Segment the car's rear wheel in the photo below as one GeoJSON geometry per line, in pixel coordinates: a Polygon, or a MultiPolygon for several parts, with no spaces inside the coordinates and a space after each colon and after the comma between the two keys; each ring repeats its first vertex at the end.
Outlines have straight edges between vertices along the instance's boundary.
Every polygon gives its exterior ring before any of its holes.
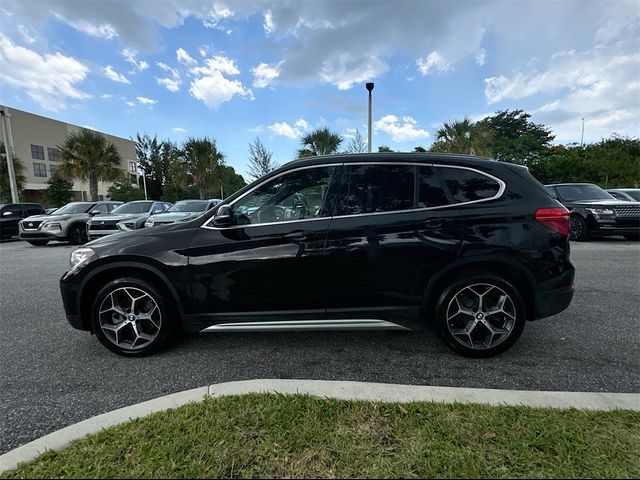
{"type": "Polygon", "coordinates": [[[48,244],[49,242],[49,240],[28,240],[27,242],[32,245],[35,246],[44,246],[48,244]]]}
{"type": "Polygon", "coordinates": [[[577,241],[584,241],[589,240],[590,236],[589,230],[585,220],[581,216],[577,215],[572,215],[570,218],[570,240],[577,241]]]}
{"type": "Polygon", "coordinates": [[[156,286],[144,279],[131,277],[112,280],[100,290],[93,303],[91,313],[92,329],[102,344],[114,352],[124,356],[143,356],[154,352],[166,346],[176,329],[177,320],[170,305],[165,302],[162,295],[156,286]]]}
{"type": "Polygon", "coordinates": [[[439,333],[449,347],[461,354],[472,357],[489,357],[502,353],[511,347],[518,339],[523,331],[526,320],[526,309],[519,291],[509,282],[490,272],[483,273],[479,272],[457,280],[441,293],[436,312],[436,320],[439,333]]]}
{"type": "Polygon", "coordinates": [[[76,245],[83,244],[88,241],[87,235],[86,226],[81,224],[73,225],[70,230],[68,235],[70,243],[76,245]]]}

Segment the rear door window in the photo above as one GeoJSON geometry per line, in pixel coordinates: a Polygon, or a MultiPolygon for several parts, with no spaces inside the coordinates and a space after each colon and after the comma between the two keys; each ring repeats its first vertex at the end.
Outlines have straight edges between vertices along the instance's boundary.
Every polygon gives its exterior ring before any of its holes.
{"type": "Polygon", "coordinates": [[[454,203],[463,203],[480,200],[489,199],[497,195],[500,190],[500,184],[495,180],[477,171],[460,168],[450,167],[438,167],[438,170],[442,177],[448,190],[453,199],[454,203]]]}
{"type": "Polygon", "coordinates": [[[406,210],[414,208],[415,172],[414,166],[408,165],[346,165],[343,180],[342,194],[337,207],[336,215],[353,215],[406,210]]]}
{"type": "Polygon", "coordinates": [[[449,202],[441,181],[432,167],[419,167],[419,178],[418,182],[419,188],[418,203],[417,208],[427,208],[441,206],[449,204],[449,202]]]}

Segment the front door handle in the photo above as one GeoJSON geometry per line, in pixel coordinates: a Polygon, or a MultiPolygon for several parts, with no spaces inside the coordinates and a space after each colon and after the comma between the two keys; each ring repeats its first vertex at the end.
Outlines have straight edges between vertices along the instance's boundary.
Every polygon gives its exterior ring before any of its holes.
{"type": "Polygon", "coordinates": [[[425,227],[430,228],[439,228],[443,226],[443,221],[440,219],[431,219],[424,222],[425,227]]]}
{"type": "Polygon", "coordinates": [[[308,237],[307,236],[304,231],[295,231],[284,235],[284,238],[291,240],[304,240],[308,237]]]}

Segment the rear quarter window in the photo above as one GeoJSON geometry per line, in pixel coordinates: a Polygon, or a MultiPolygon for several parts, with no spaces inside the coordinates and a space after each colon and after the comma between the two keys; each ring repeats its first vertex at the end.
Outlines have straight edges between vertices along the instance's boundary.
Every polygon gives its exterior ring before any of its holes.
{"type": "Polygon", "coordinates": [[[438,167],[438,170],[442,177],[447,188],[453,199],[454,203],[462,203],[488,199],[497,195],[500,190],[500,184],[495,180],[479,172],[474,171],[461,168],[449,167],[438,167]]]}

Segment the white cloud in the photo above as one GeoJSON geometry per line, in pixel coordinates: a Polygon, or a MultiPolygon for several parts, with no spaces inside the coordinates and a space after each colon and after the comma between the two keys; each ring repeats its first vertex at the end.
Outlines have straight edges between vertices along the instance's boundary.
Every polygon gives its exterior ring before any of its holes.
{"type": "Polygon", "coordinates": [[[379,120],[374,122],[374,129],[383,131],[389,135],[393,141],[400,142],[413,141],[426,138],[430,135],[426,130],[419,128],[416,121],[411,116],[405,116],[401,119],[394,115],[386,115],[379,120]]]}
{"type": "Polygon", "coordinates": [[[166,78],[157,78],[156,76],[156,80],[159,85],[163,86],[168,90],[172,92],[177,92],[180,88],[182,82],[179,80],[174,79],[165,77],[166,78]]]}
{"type": "Polygon", "coordinates": [[[18,30],[24,41],[29,44],[33,44],[36,40],[30,29],[24,25],[20,24],[22,25],[18,25],[18,30]]]}
{"type": "Polygon", "coordinates": [[[99,96],[101,97],[99,98],[105,99],[109,99],[113,98],[113,94],[103,94],[99,96]]]}
{"type": "Polygon", "coordinates": [[[274,80],[279,76],[279,65],[275,66],[271,66],[266,63],[261,63],[255,67],[250,70],[254,76],[253,86],[256,88],[264,88],[272,85],[274,80]]]}
{"type": "Polygon", "coordinates": [[[137,71],[142,71],[146,70],[149,66],[147,62],[142,60],[140,61],[137,60],[137,56],[138,52],[132,49],[126,48],[121,51],[121,54],[126,61],[131,64],[135,67],[137,71]]]}
{"type": "Polygon", "coordinates": [[[215,3],[209,11],[203,20],[203,25],[208,28],[211,28],[221,30],[225,30],[225,28],[222,24],[224,20],[233,17],[234,13],[225,5],[221,3],[215,3]]]}
{"type": "Polygon", "coordinates": [[[186,65],[193,65],[197,64],[196,60],[191,57],[188,53],[187,51],[182,48],[178,48],[176,51],[177,61],[186,65]]]}
{"type": "Polygon", "coordinates": [[[57,111],[65,107],[65,100],[69,98],[76,100],[89,99],[90,95],[78,89],[76,85],[83,81],[89,72],[87,67],[72,57],[65,56],[59,53],[47,54],[43,56],[32,50],[16,45],[0,32],[0,82],[18,90],[24,90],[30,97],[47,110],[57,111]]]}
{"type": "Polygon", "coordinates": [[[136,103],[132,101],[128,101],[127,100],[126,105],[130,107],[135,107],[136,105],[136,103]]]}
{"type": "Polygon", "coordinates": [[[585,117],[585,140],[596,141],[615,132],[625,135],[636,136],[640,128],[640,83],[638,75],[640,68],[640,54],[637,50],[635,39],[617,42],[609,46],[603,45],[582,52],[570,51],[555,53],[539,71],[533,63],[522,71],[515,71],[510,76],[500,75],[485,79],[485,96],[489,104],[500,103],[532,97],[540,97],[542,105],[536,109],[532,109],[535,120],[550,126],[556,135],[556,142],[562,143],[580,141],[581,118],[585,117]]]}
{"type": "Polygon", "coordinates": [[[231,100],[235,95],[244,96],[254,99],[251,90],[245,89],[241,81],[228,79],[223,75],[236,75],[240,73],[233,60],[223,56],[219,55],[205,60],[205,66],[191,68],[190,72],[197,77],[191,83],[190,92],[193,97],[200,100],[212,110],[217,110],[224,103],[231,100]]]}
{"type": "Polygon", "coordinates": [[[138,102],[139,102],[144,105],[153,105],[157,103],[157,100],[152,99],[142,96],[138,96],[137,98],[138,102]]]}
{"type": "MultiPolygon", "coordinates": [[[[277,122],[266,127],[270,131],[277,136],[282,136],[293,139],[300,137],[304,134],[305,131],[311,128],[308,122],[301,118],[294,122],[293,126],[285,122],[277,122]]],[[[249,131],[260,132],[264,130],[264,126],[259,126],[249,131]]]]}
{"type": "Polygon", "coordinates": [[[367,57],[358,54],[347,52],[340,52],[332,56],[323,63],[320,72],[320,76],[323,81],[334,85],[340,90],[346,90],[351,88],[354,83],[357,84],[372,80],[386,72],[389,68],[387,64],[375,56],[367,57]]]}
{"type": "Polygon", "coordinates": [[[172,131],[176,133],[185,133],[188,131],[184,128],[180,127],[173,127],[175,128],[171,128],[171,132],[172,131]]]}
{"type": "Polygon", "coordinates": [[[130,84],[130,82],[124,75],[117,73],[111,65],[107,65],[109,66],[103,68],[103,72],[106,77],[113,81],[121,83],[130,84]]]}
{"type": "Polygon", "coordinates": [[[108,23],[101,23],[97,24],[84,19],[70,20],[59,14],[54,14],[58,19],[68,24],[77,30],[81,31],[92,37],[106,39],[110,40],[118,36],[116,29],[108,23]]]}
{"type": "Polygon", "coordinates": [[[475,58],[475,60],[477,64],[477,65],[482,66],[485,64],[486,60],[486,56],[487,52],[484,48],[482,48],[476,53],[475,58]]]}
{"type": "Polygon", "coordinates": [[[429,55],[423,58],[418,59],[416,62],[418,69],[424,76],[428,75],[432,73],[445,73],[451,69],[451,65],[445,60],[441,54],[436,51],[432,51],[429,55]]]}
{"type": "Polygon", "coordinates": [[[267,10],[264,15],[264,20],[263,27],[266,34],[269,35],[274,31],[276,27],[273,21],[273,19],[272,14],[270,10],[267,10]]]}

